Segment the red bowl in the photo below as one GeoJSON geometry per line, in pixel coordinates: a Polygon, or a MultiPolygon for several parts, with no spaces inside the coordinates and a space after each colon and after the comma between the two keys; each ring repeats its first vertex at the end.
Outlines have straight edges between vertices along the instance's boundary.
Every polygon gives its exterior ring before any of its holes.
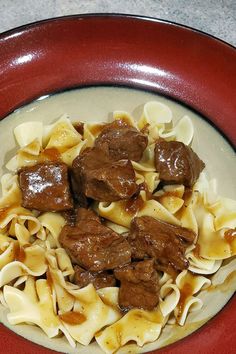
{"type": "MultiPolygon", "coordinates": [[[[203,115],[224,134],[231,144],[236,145],[236,101],[235,97],[236,81],[236,49],[226,43],[199,31],[186,27],[160,20],[135,16],[121,15],[77,15],[43,21],[18,28],[0,35],[0,120],[20,106],[41,96],[70,88],[94,85],[120,85],[141,88],[169,96],[191,107],[203,115]]],[[[220,352],[229,354],[235,352],[236,342],[235,329],[236,300],[234,297],[220,313],[195,333],[180,341],[156,352],[165,354],[169,353],[182,354],[191,352],[212,354],[220,352]]],[[[0,342],[5,354],[9,353],[26,354],[53,353],[24,339],[0,325],[0,342]]]]}

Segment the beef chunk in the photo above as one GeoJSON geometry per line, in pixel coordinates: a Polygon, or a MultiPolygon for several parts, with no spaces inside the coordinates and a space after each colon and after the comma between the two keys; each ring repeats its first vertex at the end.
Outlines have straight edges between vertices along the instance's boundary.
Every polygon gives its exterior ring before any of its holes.
{"type": "Polygon", "coordinates": [[[158,220],[148,216],[143,216],[134,218],[131,224],[130,233],[128,239],[131,245],[132,251],[132,257],[136,259],[142,259],[146,257],[154,258],[161,268],[158,268],[167,271],[171,268],[177,270],[182,270],[188,267],[188,262],[185,256],[185,251],[188,245],[190,245],[194,241],[196,234],[192,231],[180,226],[176,226],[160,220],[158,220]]]}
{"type": "Polygon", "coordinates": [[[41,163],[31,167],[25,167],[20,170],[18,174],[19,176],[19,183],[22,194],[22,206],[31,209],[35,209],[41,211],[61,211],[71,209],[73,206],[69,188],[68,175],[68,169],[66,164],[57,162],[49,162],[47,163],[41,163]]]}
{"type": "Polygon", "coordinates": [[[102,201],[111,202],[123,199],[128,199],[138,191],[138,187],[135,182],[135,174],[131,162],[127,160],[115,161],[111,160],[105,151],[98,148],[93,148],[85,150],[85,151],[73,161],[73,177],[76,182],[78,187],[77,192],[98,201],[102,201]],[[78,191],[79,187],[80,191],[78,191]]]}
{"type": "Polygon", "coordinates": [[[90,209],[86,209],[81,207],[82,208],[68,210],[68,211],[63,212],[63,214],[62,214],[65,219],[67,224],[73,226],[77,225],[77,223],[81,220],[91,218],[89,219],[93,219],[99,222],[100,222],[100,218],[99,217],[94,211],[90,209]]]}
{"type": "Polygon", "coordinates": [[[96,222],[101,223],[101,221],[99,217],[93,210],[89,209],[82,208],[78,208],[76,212],[76,223],[78,224],[82,221],[86,221],[91,220],[98,221],[96,222]]]}
{"type": "Polygon", "coordinates": [[[129,125],[121,120],[117,120],[109,124],[107,124],[95,141],[95,146],[102,148],[105,145],[107,145],[110,157],[115,160],[127,159],[135,161],[139,161],[141,159],[148,142],[147,136],[143,134],[135,128],[129,125]]]}
{"type": "Polygon", "coordinates": [[[155,166],[157,171],[160,175],[160,179],[165,182],[172,183],[183,184],[186,186],[191,187],[195,183],[199,176],[200,172],[204,169],[205,165],[204,163],[191,148],[187,146],[181,142],[173,141],[167,142],[163,140],[156,143],[155,150],[155,158],[154,156],[155,166]]]}
{"type": "Polygon", "coordinates": [[[79,214],[77,225],[73,226],[69,225],[64,226],[59,236],[59,241],[71,258],[73,262],[90,271],[101,271],[115,268],[119,266],[130,262],[131,256],[131,251],[130,246],[126,239],[102,224],[97,220],[97,216],[91,217],[91,211],[87,211],[84,208],[79,214]]]}
{"type": "Polygon", "coordinates": [[[88,199],[83,192],[81,185],[78,182],[78,177],[76,181],[76,179],[73,173],[73,171],[70,175],[71,188],[73,192],[73,196],[75,204],[80,207],[84,208],[88,208],[89,205],[91,200],[88,199]]]}
{"type": "Polygon", "coordinates": [[[87,286],[88,284],[92,283],[96,289],[98,289],[106,287],[112,287],[116,285],[116,280],[113,274],[109,274],[107,271],[97,272],[93,272],[87,271],[78,266],[75,266],[75,270],[74,281],[78,286],[83,287],[87,286]]]}
{"type": "Polygon", "coordinates": [[[141,308],[147,310],[152,310],[158,304],[159,298],[159,280],[158,275],[154,267],[154,260],[145,260],[141,262],[135,262],[117,269],[116,268],[114,272],[115,276],[121,283],[119,291],[119,303],[120,307],[124,310],[129,310],[133,308],[141,308]]]}

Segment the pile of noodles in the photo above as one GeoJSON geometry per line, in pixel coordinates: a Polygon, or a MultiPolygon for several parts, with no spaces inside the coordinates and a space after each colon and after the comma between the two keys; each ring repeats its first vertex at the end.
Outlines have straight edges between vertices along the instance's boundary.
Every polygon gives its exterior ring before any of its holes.
{"type": "Polygon", "coordinates": [[[152,312],[134,308],[124,315],[120,312],[118,304],[118,287],[112,287],[95,290],[92,284],[80,289],[73,281],[74,270],[70,259],[58,241],[59,234],[66,221],[60,213],[45,212],[41,213],[21,207],[21,192],[18,185],[17,170],[22,167],[36,164],[56,156],[68,165],[87,147],[91,147],[102,128],[102,124],[84,124],[83,136],[78,133],[66,115],[53,124],[44,126],[41,122],[26,122],[16,127],[14,132],[19,148],[16,155],[5,165],[9,172],[1,177],[2,195],[0,202],[0,286],[1,320],[14,331],[38,343],[56,350],[72,353],[113,353],[117,351],[124,354],[129,348],[133,352],[143,352],[163,346],[184,336],[198,328],[222,308],[235,291],[236,245],[235,231],[236,223],[236,201],[218,196],[215,180],[208,180],[204,171],[191,190],[186,190],[185,185],[167,185],[162,189],[155,192],[160,181],[153,163],[155,141],[160,137],[168,141],[173,140],[181,141],[190,146],[194,132],[190,117],[185,116],[173,127],[172,120],[172,113],[168,106],[158,102],[148,102],[139,121],[135,122],[127,112],[115,111],[112,119],[122,119],[138,129],[145,129],[148,133],[148,145],[140,162],[132,162],[137,184],[146,183],[147,191],[141,190],[139,198],[143,200],[142,209],[127,210],[126,201],[94,203],[93,208],[104,219],[107,226],[119,233],[128,231],[132,218],[136,216],[148,215],[193,230],[197,236],[194,244],[187,249],[186,256],[189,262],[189,268],[179,273],[175,280],[165,272],[160,274],[160,296],[158,305],[152,312]],[[149,198],[152,193],[156,199],[149,198]]]}

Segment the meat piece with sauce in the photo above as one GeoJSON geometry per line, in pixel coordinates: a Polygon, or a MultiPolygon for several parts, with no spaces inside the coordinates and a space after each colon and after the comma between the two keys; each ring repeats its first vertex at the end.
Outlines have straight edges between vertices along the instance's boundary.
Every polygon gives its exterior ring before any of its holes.
{"type": "Polygon", "coordinates": [[[74,283],[78,285],[80,287],[84,287],[91,283],[93,284],[96,289],[98,289],[106,287],[112,287],[116,285],[116,280],[113,274],[109,274],[107,271],[95,272],[87,271],[78,266],[75,266],[74,271],[75,269],[74,282],[74,283]]]}
{"type": "Polygon", "coordinates": [[[119,266],[130,262],[131,258],[131,249],[129,244],[126,239],[101,223],[97,218],[97,216],[91,217],[91,211],[84,209],[83,208],[81,214],[78,218],[77,224],[75,226],[67,225],[64,226],[59,236],[59,241],[71,258],[73,262],[87,270],[94,272],[95,271],[101,271],[115,268],[119,266]]]}
{"type": "Polygon", "coordinates": [[[44,163],[40,163],[34,166],[26,167],[22,168],[18,173],[19,180],[19,184],[22,194],[22,206],[29,209],[35,209],[41,211],[61,211],[71,209],[73,206],[68,179],[68,169],[66,164],[57,162],[48,162],[44,163]]]}
{"type": "Polygon", "coordinates": [[[100,218],[99,217],[93,210],[80,207],[81,208],[77,208],[66,211],[62,214],[65,219],[67,224],[72,226],[77,225],[78,222],[84,219],[88,219],[88,218],[96,220],[96,221],[100,222],[100,218]]]}
{"type": "Polygon", "coordinates": [[[155,219],[149,216],[135,217],[132,222],[128,239],[132,249],[132,257],[135,259],[143,259],[147,257],[155,259],[157,266],[160,265],[159,269],[169,272],[171,268],[178,270],[182,270],[188,268],[188,262],[184,255],[187,247],[192,244],[196,236],[194,232],[186,228],[179,226],[173,225],[163,221],[155,219]]]}
{"type": "Polygon", "coordinates": [[[124,199],[128,199],[134,195],[138,191],[138,187],[135,181],[135,173],[131,163],[129,160],[114,161],[110,159],[105,150],[101,150],[100,148],[93,148],[91,149],[86,149],[82,154],[75,158],[72,164],[74,184],[77,183],[77,188],[76,192],[98,201],[112,202],[124,199]]]}
{"type": "Polygon", "coordinates": [[[129,160],[138,161],[141,159],[144,151],[147,146],[148,140],[147,136],[142,133],[135,128],[129,125],[121,120],[116,120],[111,123],[106,125],[95,141],[95,146],[102,148],[106,145],[108,149],[110,157],[114,160],[129,159],[129,160]]]}
{"type": "Polygon", "coordinates": [[[119,306],[124,310],[129,310],[133,308],[141,308],[147,310],[151,310],[156,307],[159,301],[159,280],[157,272],[154,268],[154,260],[145,260],[140,262],[134,262],[128,265],[115,269],[114,273],[116,278],[120,280],[119,297],[119,306]]]}
{"type": "Polygon", "coordinates": [[[181,142],[176,141],[172,141],[168,142],[163,140],[161,140],[156,143],[155,147],[155,151],[154,160],[156,169],[160,176],[159,175],[160,180],[168,183],[172,183],[183,184],[186,186],[191,187],[195,183],[199,176],[200,172],[204,169],[205,165],[203,161],[202,161],[192,149],[181,142]]]}

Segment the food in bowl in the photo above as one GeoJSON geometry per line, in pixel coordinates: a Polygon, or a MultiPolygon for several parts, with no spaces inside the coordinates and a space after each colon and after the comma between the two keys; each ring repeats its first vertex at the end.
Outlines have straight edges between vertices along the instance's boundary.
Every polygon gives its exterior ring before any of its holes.
{"type": "MultiPolygon", "coordinates": [[[[115,110],[111,123],[94,123],[78,120],[73,124],[66,115],[50,125],[37,121],[28,121],[16,126],[14,132],[19,149],[6,165],[9,172],[2,176],[3,195],[0,201],[1,257],[0,283],[1,289],[1,304],[7,308],[7,320],[13,326],[23,323],[30,329],[34,323],[51,339],[62,333],[73,349],[77,343],[90,346],[94,338],[104,352],[112,353],[127,345],[127,350],[135,346],[135,350],[145,351],[149,349],[145,344],[162,345],[169,341],[168,330],[188,326],[188,319],[195,319],[196,328],[214,314],[210,302],[220,288],[231,282],[235,274],[235,201],[217,195],[214,181],[208,179],[205,173],[204,153],[200,157],[190,146],[194,136],[193,121],[186,115],[173,124],[171,106],[157,100],[143,103],[139,121],[135,121],[130,113],[115,110]],[[204,309],[210,310],[205,317],[198,317],[204,309]]],[[[230,284],[228,295],[221,293],[220,297],[228,298],[232,292],[230,284]]]]}

